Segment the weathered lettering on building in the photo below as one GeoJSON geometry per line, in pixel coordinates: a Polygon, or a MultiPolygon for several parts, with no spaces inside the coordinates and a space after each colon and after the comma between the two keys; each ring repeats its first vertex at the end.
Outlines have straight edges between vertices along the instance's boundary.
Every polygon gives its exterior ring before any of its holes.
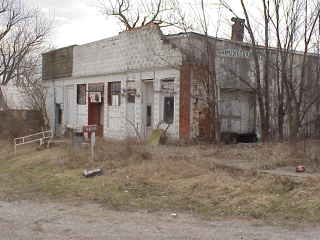
{"type": "Polygon", "coordinates": [[[218,52],[218,56],[224,57],[228,57],[245,58],[250,58],[252,57],[252,53],[250,51],[246,51],[241,49],[237,49],[236,48],[232,49],[224,49],[218,52]]]}

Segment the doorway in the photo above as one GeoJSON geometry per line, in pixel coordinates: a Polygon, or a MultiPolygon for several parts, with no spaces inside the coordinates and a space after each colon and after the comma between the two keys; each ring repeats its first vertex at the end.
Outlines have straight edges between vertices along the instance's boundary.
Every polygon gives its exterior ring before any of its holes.
{"type": "Polygon", "coordinates": [[[143,107],[144,109],[143,113],[144,117],[145,135],[147,138],[151,135],[153,130],[154,116],[154,94],[153,81],[145,81],[144,84],[145,94],[144,92],[144,97],[143,101],[144,101],[143,107]]]}
{"type": "Polygon", "coordinates": [[[88,86],[88,125],[95,125],[97,126],[96,135],[102,137],[103,135],[103,124],[104,114],[103,93],[104,85],[102,84],[91,84],[89,85],[88,86]]]}

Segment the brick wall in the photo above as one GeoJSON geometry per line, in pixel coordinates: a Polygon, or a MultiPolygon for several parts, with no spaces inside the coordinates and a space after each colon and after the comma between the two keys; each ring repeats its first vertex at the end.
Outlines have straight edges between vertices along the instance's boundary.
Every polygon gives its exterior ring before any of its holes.
{"type": "Polygon", "coordinates": [[[191,100],[191,77],[192,67],[190,64],[186,64],[181,67],[180,80],[180,133],[180,139],[188,139],[190,135],[190,105],[192,101],[191,100]]]}

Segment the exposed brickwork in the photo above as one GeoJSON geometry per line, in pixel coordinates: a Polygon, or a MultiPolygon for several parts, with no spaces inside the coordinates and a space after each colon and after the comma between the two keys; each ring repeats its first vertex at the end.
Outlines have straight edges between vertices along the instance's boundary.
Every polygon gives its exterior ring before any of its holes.
{"type": "Polygon", "coordinates": [[[186,64],[181,67],[180,78],[180,130],[180,139],[188,139],[190,136],[190,115],[191,93],[191,77],[192,67],[190,64],[186,64]]]}
{"type": "Polygon", "coordinates": [[[204,138],[210,138],[212,137],[213,129],[212,129],[214,124],[213,123],[212,119],[209,112],[208,107],[204,106],[199,112],[199,123],[198,121],[199,127],[199,137],[204,138]]]}
{"type": "Polygon", "coordinates": [[[204,86],[201,82],[205,79],[208,79],[207,74],[208,74],[207,70],[208,68],[206,65],[194,64],[192,70],[193,68],[192,90],[191,88],[192,95],[194,99],[193,103],[191,117],[192,115],[192,132],[193,130],[192,137],[198,137],[208,139],[212,137],[213,129],[213,122],[211,118],[207,103],[203,99],[205,92],[204,86]]]}

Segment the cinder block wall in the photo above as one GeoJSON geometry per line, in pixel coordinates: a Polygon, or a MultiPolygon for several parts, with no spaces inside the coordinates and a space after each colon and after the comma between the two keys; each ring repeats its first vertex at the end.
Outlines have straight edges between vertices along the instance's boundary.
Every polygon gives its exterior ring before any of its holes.
{"type": "MultiPolygon", "coordinates": [[[[146,27],[120,33],[118,36],[74,47],[73,50],[73,67],[72,76],[62,79],[55,80],[54,84],[46,84],[49,86],[63,89],[63,107],[65,110],[68,97],[72,94],[72,101],[69,101],[68,109],[71,116],[68,120],[69,124],[73,127],[81,127],[87,124],[88,118],[88,104],[84,105],[77,105],[76,100],[76,84],[105,83],[104,100],[104,136],[108,138],[122,139],[135,134],[132,130],[132,126],[129,126],[127,121],[126,96],[121,96],[121,105],[118,107],[108,106],[107,101],[108,97],[106,88],[108,82],[120,81],[122,90],[126,88],[128,81],[135,81],[136,88],[138,93],[142,93],[143,89],[143,81],[147,79],[153,79],[153,85],[155,93],[154,98],[154,113],[153,126],[156,126],[159,121],[163,119],[163,95],[161,92],[161,79],[170,78],[174,78],[174,93],[175,106],[174,122],[167,132],[174,137],[179,137],[180,113],[180,67],[182,63],[182,53],[171,45],[164,38],[158,26],[152,25],[146,27]]],[[[135,124],[143,134],[142,108],[143,102],[141,97],[136,97],[135,112],[135,124]]],[[[54,119],[53,91],[50,91],[50,118],[54,119]]],[[[67,124],[65,118],[63,124],[67,124]]]]}

